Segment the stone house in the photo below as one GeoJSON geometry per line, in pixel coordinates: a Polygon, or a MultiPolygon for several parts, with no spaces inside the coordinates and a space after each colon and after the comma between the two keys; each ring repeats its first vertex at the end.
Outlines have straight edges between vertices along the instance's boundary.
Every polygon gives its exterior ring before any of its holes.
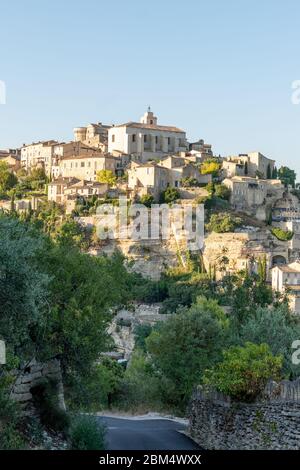
{"type": "Polygon", "coordinates": [[[100,149],[103,153],[107,152],[108,148],[107,146],[108,142],[108,131],[111,126],[102,124],[101,122],[95,123],[97,124],[92,123],[85,127],[77,127],[73,129],[74,135],[74,140],[77,142],[81,142],[89,146],[94,147],[100,149]]]}
{"type": "Polygon", "coordinates": [[[189,151],[191,155],[196,157],[197,161],[199,161],[200,162],[213,157],[212,145],[210,144],[206,144],[203,139],[200,139],[196,142],[189,143],[189,151]]]}
{"type": "Polygon", "coordinates": [[[94,195],[101,197],[106,195],[109,188],[107,184],[103,184],[98,182],[94,182],[83,180],[76,178],[72,177],[68,178],[63,178],[61,177],[56,180],[52,182],[48,185],[48,200],[56,202],[58,204],[66,204],[68,199],[75,199],[79,196],[86,198],[90,197],[94,195]]]}
{"type": "Polygon", "coordinates": [[[21,166],[27,171],[35,167],[41,167],[45,169],[46,174],[54,178],[61,176],[60,169],[60,160],[64,158],[68,158],[72,156],[87,155],[100,155],[102,150],[86,145],[79,141],[63,142],[59,142],[52,140],[48,141],[33,143],[28,145],[24,145],[21,149],[21,166]]]}
{"type": "Polygon", "coordinates": [[[157,125],[157,118],[149,108],[139,122],[129,122],[119,125],[111,127],[108,131],[108,152],[113,154],[116,150],[126,154],[133,154],[140,162],[147,162],[149,159],[158,158],[170,153],[176,153],[181,151],[185,151],[187,147],[185,131],[173,126],[157,125]]]}
{"type": "Polygon", "coordinates": [[[289,305],[293,313],[300,314],[300,264],[299,260],[289,264],[282,265],[278,265],[272,268],[272,286],[273,290],[277,291],[282,293],[287,292],[288,297],[289,301],[289,305]]]}
{"type": "Polygon", "coordinates": [[[255,216],[260,220],[266,220],[269,211],[272,205],[277,199],[281,198],[284,192],[284,187],[280,180],[271,180],[247,177],[245,176],[233,176],[235,177],[223,179],[223,184],[231,190],[231,195],[230,200],[232,207],[236,210],[240,210],[255,216]]]}
{"type": "Polygon", "coordinates": [[[97,177],[97,172],[103,170],[111,170],[114,174],[116,170],[121,163],[121,159],[107,154],[98,153],[94,155],[88,153],[83,155],[73,155],[69,157],[62,158],[59,163],[60,169],[60,175],[65,178],[68,177],[74,177],[91,181],[96,181],[97,177]]]}
{"type": "Polygon", "coordinates": [[[158,162],[150,162],[143,164],[132,163],[131,167],[128,171],[128,189],[134,192],[136,195],[141,196],[145,194],[151,194],[158,201],[161,193],[169,187],[173,187],[178,188],[182,187],[182,180],[186,178],[196,179],[199,184],[206,184],[211,181],[211,175],[201,175],[197,167],[196,167],[184,158],[172,155],[166,157],[158,162]]]}
{"type": "Polygon", "coordinates": [[[66,178],[60,177],[55,180],[49,183],[48,186],[48,201],[52,201],[58,204],[63,204],[64,202],[65,197],[64,193],[68,186],[79,182],[80,180],[76,178],[72,177],[66,178]]]}
{"type": "Polygon", "coordinates": [[[236,176],[245,176],[254,177],[258,176],[261,178],[267,178],[269,173],[272,177],[272,173],[275,165],[275,161],[266,157],[259,152],[251,152],[246,154],[240,154],[237,156],[232,156],[225,158],[222,164],[223,176],[229,178],[236,176]]]}

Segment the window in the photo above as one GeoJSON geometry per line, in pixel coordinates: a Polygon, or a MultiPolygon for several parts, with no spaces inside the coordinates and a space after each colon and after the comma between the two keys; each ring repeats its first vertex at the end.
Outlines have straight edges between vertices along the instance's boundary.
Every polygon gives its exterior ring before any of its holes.
{"type": "Polygon", "coordinates": [[[113,133],[112,138],[112,142],[115,142],[115,135],[113,133]]]}
{"type": "Polygon", "coordinates": [[[81,162],[81,167],[85,167],[85,162],[81,162]]]}
{"type": "Polygon", "coordinates": [[[132,142],[136,142],[136,134],[132,134],[132,142]]]}
{"type": "Polygon", "coordinates": [[[147,135],[144,135],[144,141],[146,144],[147,140],[147,135]]]}
{"type": "Polygon", "coordinates": [[[171,143],[171,139],[172,138],[168,137],[168,145],[172,144],[171,143]]]}
{"type": "Polygon", "coordinates": [[[155,139],[155,143],[158,144],[158,136],[156,136],[155,139]]]}
{"type": "Polygon", "coordinates": [[[153,120],[151,118],[150,123],[150,125],[153,125],[153,120]]]}

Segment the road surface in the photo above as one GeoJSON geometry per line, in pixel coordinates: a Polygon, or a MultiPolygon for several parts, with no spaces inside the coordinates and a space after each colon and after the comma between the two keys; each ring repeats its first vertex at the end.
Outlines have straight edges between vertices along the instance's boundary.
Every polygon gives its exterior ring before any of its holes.
{"type": "Polygon", "coordinates": [[[104,416],[99,417],[100,422],[105,424],[107,429],[107,434],[106,439],[107,443],[106,450],[199,450],[200,448],[196,443],[180,432],[186,430],[186,424],[168,419],[162,419],[158,418],[152,419],[142,419],[120,418],[104,416]]]}

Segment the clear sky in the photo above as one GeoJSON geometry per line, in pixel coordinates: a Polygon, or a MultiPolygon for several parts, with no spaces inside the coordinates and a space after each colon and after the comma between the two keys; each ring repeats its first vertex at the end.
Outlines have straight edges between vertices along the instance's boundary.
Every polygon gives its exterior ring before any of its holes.
{"type": "Polygon", "coordinates": [[[37,140],[48,139],[71,140],[73,127],[99,121],[115,124],[139,119],[149,104],[157,115],[161,124],[178,126],[186,130],[189,140],[201,138],[212,144],[216,153],[226,155],[256,150],[296,169],[300,180],[300,106],[291,104],[292,82],[300,78],[300,0],[153,0],[149,1],[55,0],[1,0],[0,5],[0,80],[5,81],[7,90],[6,105],[0,105],[0,148],[19,146],[37,140]]]}

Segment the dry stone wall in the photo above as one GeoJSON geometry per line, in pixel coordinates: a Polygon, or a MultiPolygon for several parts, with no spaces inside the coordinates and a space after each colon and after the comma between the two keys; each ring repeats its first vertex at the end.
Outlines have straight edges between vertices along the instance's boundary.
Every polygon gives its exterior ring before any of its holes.
{"type": "Polygon", "coordinates": [[[11,393],[11,398],[21,404],[23,409],[30,412],[33,408],[33,401],[32,388],[41,383],[45,379],[51,379],[57,383],[58,405],[63,409],[65,409],[64,395],[62,377],[60,363],[59,361],[55,359],[45,363],[39,363],[34,359],[21,370],[13,372],[16,378],[11,393]]]}
{"type": "Polygon", "coordinates": [[[214,392],[206,393],[200,390],[196,392],[191,402],[189,431],[191,435],[204,449],[235,450],[247,449],[296,450],[300,449],[300,378],[293,382],[284,381],[279,384],[272,382],[267,386],[265,400],[249,404],[232,402],[230,398],[214,392]]]}

